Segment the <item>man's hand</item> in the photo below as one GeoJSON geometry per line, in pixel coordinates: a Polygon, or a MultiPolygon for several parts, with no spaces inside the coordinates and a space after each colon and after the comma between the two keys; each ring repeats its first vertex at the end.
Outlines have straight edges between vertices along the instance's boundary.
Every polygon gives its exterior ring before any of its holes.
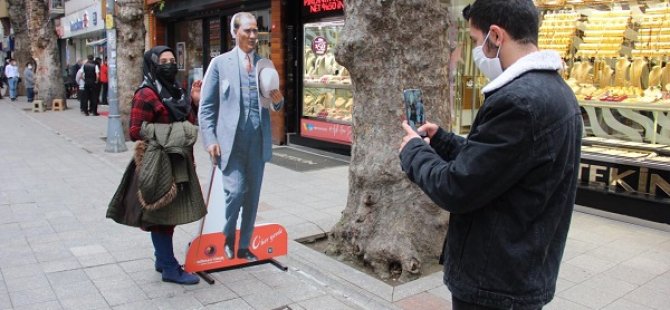
{"type": "Polygon", "coordinates": [[[210,158],[212,161],[212,163],[216,164],[219,157],[221,153],[219,144],[212,144],[207,147],[207,150],[210,156],[210,158]]]}
{"type": "Polygon", "coordinates": [[[191,99],[193,103],[197,106],[199,105],[202,82],[201,80],[197,80],[195,81],[194,81],[191,87],[191,99]]]}
{"type": "Polygon", "coordinates": [[[284,98],[280,91],[278,90],[272,90],[270,93],[272,99],[272,103],[275,104],[277,104],[283,100],[284,98]]]}
{"type": "Polygon", "coordinates": [[[432,140],[433,136],[438,132],[439,126],[433,123],[427,122],[426,123],[418,128],[417,131],[421,132],[425,132],[428,138],[432,140]]]}
{"type": "MultiPolygon", "coordinates": [[[[405,146],[411,139],[417,138],[421,139],[421,138],[408,123],[406,120],[402,122],[402,127],[405,131],[405,135],[402,140],[400,148],[401,153],[405,146]]],[[[429,142],[428,138],[424,139],[429,143],[429,142]]]]}

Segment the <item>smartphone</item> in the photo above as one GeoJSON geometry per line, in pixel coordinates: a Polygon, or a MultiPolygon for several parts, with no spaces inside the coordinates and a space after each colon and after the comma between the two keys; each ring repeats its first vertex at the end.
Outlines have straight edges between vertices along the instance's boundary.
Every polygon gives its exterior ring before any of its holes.
{"type": "Polygon", "coordinates": [[[417,130],[420,127],[425,124],[424,104],[423,103],[422,93],[420,89],[404,89],[403,93],[405,116],[408,123],[416,132],[423,136],[422,133],[417,130]]]}

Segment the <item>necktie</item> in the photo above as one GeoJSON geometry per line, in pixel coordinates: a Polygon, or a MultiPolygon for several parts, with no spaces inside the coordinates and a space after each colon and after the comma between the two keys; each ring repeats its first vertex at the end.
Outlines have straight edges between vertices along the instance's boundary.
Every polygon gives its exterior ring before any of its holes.
{"type": "Polygon", "coordinates": [[[250,58],[249,54],[246,54],[246,64],[245,64],[247,72],[250,73],[252,71],[252,67],[250,58]]]}

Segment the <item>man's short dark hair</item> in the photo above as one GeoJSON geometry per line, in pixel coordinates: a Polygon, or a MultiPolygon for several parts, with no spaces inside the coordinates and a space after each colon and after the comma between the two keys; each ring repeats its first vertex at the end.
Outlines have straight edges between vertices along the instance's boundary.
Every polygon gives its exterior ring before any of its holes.
{"type": "Polygon", "coordinates": [[[539,22],[539,12],[532,0],[477,0],[471,5],[466,6],[462,13],[464,18],[471,21],[471,24],[484,32],[488,32],[490,26],[494,24],[499,26],[507,31],[514,40],[522,44],[526,44],[531,43],[537,46],[538,42],[539,22]]]}
{"type": "Polygon", "coordinates": [[[87,58],[89,61],[93,61],[94,60],[94,56],[92,55],[88,55],[87,58]]]}

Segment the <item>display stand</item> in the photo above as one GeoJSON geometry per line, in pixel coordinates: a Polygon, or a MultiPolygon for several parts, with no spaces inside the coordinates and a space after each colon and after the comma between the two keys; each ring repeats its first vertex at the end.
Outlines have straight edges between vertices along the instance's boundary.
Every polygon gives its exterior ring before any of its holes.
{"type": "MultiPolygon", "coordinates": [[[[228,258],[224,255],[225,236],[221,230],[225,222],[225,198],[222,183],[222,175],[217,167],[213,167],[207,200],[208,214],[202,219],[198,235],[189,243],[184,267],[185,271],[195,273],[208,283],[213,284],[214,280],[209,274],[215,272],[246,267],[261,264],[269,263],[284,271],[289,269],[273,258],[287,255],[288,239],[286,228],[278,224],[265,224],[255,225],[249,246],[249,250],[257,257],[258,261],[249,261],[245,259],[236,257],[228,258]]],[[[237,228],[235,240],[239,240],[240,230],[237,228]]],[[[234,248],[237,249],[237,243],[234,248]]]]}

